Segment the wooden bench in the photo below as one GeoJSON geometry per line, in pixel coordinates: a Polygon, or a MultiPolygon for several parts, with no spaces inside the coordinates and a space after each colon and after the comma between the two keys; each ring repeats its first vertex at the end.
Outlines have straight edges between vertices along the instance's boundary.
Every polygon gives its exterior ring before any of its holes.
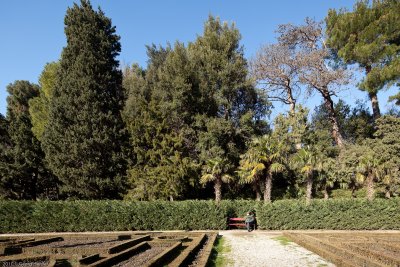
{"type": "MultiPolygon", "coordinates": [[[[237,228],[246,228],[245,218],[229,218],[228,229],[232,229],[232,227],[237,228]]],[[[254,222],[253,226],[255,230],[256,227],[256,224],[254,222]]]]}
{"type": "Polygon", "coordinates": [[[236,227],[237,228],[242,227],[246,228],[245,219],[246,218],[229,218],[228,228],[231,229],[232,227],[236,227]]]}

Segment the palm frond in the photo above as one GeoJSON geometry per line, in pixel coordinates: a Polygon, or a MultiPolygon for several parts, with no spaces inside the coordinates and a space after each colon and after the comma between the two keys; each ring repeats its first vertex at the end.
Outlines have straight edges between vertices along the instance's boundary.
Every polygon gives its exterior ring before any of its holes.
{"type": "Polygon", "coordinates": [[[283,164],[279,163],[276,162],[276,163],[271,164],[270,167],[270,172],[273,173],[279,173],[284,171],[285,170],[285,166],[283,164]]]}
{"type": "Polygon", "coordinates": [[[313,167],[310,165],[306,165],[302,167],[300,171],[303,173],[308,174],[309,174],[313,171],[313,167]]]}
{"type": "Polygon", "coordinates": [[[228,174],[223,174],[221,178],[224,183],[228,183],[233,180],[233,176],[232,176],[228,174]]]}
{"type": "Polygon", "coordinates": [[[253,176],[257,175],[257,174],[266,168],[264,164],[263,163],[259,163],[255,165],[252,170],[251,173],[253,176]]]}
{"type": "Polygon", "coordinates": [[[201,175],[200,182],[201,184],[205,184],[207,183],[215,180],[215,176],[211,174],[206,174],[202,176],[201,175]]]}

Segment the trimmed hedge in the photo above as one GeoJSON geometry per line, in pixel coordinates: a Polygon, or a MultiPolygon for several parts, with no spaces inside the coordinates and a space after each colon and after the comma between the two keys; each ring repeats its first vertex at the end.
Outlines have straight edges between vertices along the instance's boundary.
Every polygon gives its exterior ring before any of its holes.
{"type": "Polygon", "coordinates": [[[97,231],[150,230],[193,230],[226,229],[228,217],[242,217],[250,210],[255,210],[259,229],[283,230],[288,229],[334,229],[351,230],[400,229],[400,199],[393,199],[389,200],[377,199],[371,202],[359,199],[334,199],[332,200],[315,200],[308,206],[303,201],[295,200],[282,200],[267,204],[261,202],[241,200],[229,201],[223,201],[218,205],[212,201],[183,201],[169,202],[165,201],[143,202],[109,201],[0,201],[0,233],[34,232],[97,231]]]}
{"type": "Polygon", "coordinates": [[[387,200],[385,199],[376,199],[370,202],[364,199],[334,199],[326,201],[324,200],[314,200],[309,206],[300,201],[287,200],[277,201],[270,205],[266,205],[258,211],[259,227],[263,229],[280,230],[326,229],[339,230],[359,230],[400,229],[400,198],[387,200]]]}

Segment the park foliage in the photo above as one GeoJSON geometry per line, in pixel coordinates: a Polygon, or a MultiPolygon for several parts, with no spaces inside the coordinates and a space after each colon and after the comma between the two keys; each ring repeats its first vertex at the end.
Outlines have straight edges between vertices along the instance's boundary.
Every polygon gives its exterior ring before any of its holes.
{"type": "MultiPolygon", "coordinates": [[[[338,216],[342,202],[311,202],[313,198],[329,198],[344,189],[356,198],[361,190],[369,201],[379,197],[391,198],[400,194],[400,115],[397,106],[382,115],[379,108],[378,92],[400,81],[400,19],[399,2],[390,0],[356,2],[353,10],[330,10],[323,24],[307,17],[302,25],[285,24],[278,27],[276,43],[263,46],[251,60],[245,58],[239,30],[233,23],[221,22],[220,18],[209,15],[202,33],[188,43],[177,42],[163,46],[147,45],[148,63],[145,68],[135,64],[121,69],[117,59],[121,48],[116,28],[101,9],[95,11],[88,0],[83,0],[67,10],[65,18],[66,45],[63,49],[59,61],[46,64],[37,85],[24,81],[16,81],[8,86],[7,113],[4,118],[0,113],[0,200],[40,200],[37,205],[33,202],[1,202],[6,206],[33,212],[32,232],[37,225],[35,214],[53,209],[55,215],[64,212],[73,219],[73,208],[91,211],[108,207],[121,209],[131,216],[134,212],[162,208],[181,209],[190,215],[189,206],[205,217],[208,209],[210,223],[193,218],[195,228],[219,229],[224,228],[228,205],[214,206],[208,202],[185,202],[178,204],[163,202],[131,202],[132,208],[125,202],[47,202],[42,200],[92,200],[115,199],[150,201],[166,200],[215,199],[217,203],[225,199],[263,199],[266,203],[281,199],[300,199],[310,205],[310,209],[332,205],[332,212],[338,216]],[[335,96],[352,82],[354,65],[366,72],[357,88],[368,93],[372,114],[363,101],[352,107],[335,96]],[[311,95],[318,95],[322,102],[311,111],[300,102],[311,95]],[[288,105],[289,111],[271,117],[274,100],[288,105]]],[[[271,210],[284,214],[297,205],[277,204],[260,208],[260,227],[270,228],[301,227],[283,222],[284,218],[276,218],[276,225],[267,220],[271,210]]],[[[150,229],[190,228],[185,220],[177,224],[145,225],[150,229]]],[[[89,224],[77,222],[76,227],[65,223],[65,229],[86,229],[89,224]]],[[[353,202],[359,211],[369,212],[362,200],[353,202]]],[[[359,226],[338,221],[338,225],[347,229],[359,226]]],[[[316,227],[333,227],[333,223],[319,224],[315,213],[316,227]]],[[[127,224],[138,230],[145,222],[127,224]]],[[[398,93],[391,98],[399,105],[398,93]]],[[[309,221],[305,219],[301,226],[308,227],[309,221]]],[[[386,227],[379,222],[373,228],[386,227]]]]}

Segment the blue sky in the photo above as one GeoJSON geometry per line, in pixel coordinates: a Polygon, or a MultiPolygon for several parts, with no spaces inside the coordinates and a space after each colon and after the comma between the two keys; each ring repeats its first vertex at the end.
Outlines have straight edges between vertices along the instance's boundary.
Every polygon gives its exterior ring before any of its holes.
{"type": "MultiPolygon", "coordinates": [[[[168,42],[173,43],[177,40],[184,42],[193,41],[202,31],[204,22],[210,14],[220,17],[222,21],[234,22],[241,33],[246,58],[252,57],[262,44],[273,43],[276,36],[274,32],[279,24],[289,23],[300,24],[307,16],[321,21],[331,7],[337,9],[343,7],[352,10],[353,0],[251,0],[247,1],[231,0],[157,0],[144,1],[122,0],[91,0],[92,5],[96,8],[99,6],[112,21],[121,37],[122,52],[119,58],[121,65],[129,65],[136,62],[145,67],[147,59],[145,45],[153,43],[164,45],[168,42]]],[[[12,1],[0,1],[0,34],[1,38],[0,47],[0,113],[6,114],[6,86],[16,80],[27,80],[36,83],[45,64],[59,59],[63,46],[66,45],[63,20],[67,7],[72,6],[74,1],[66,0],[14,0],[12,1]]],[[[339,95],[348,103],[352,104],[356,99],[367,100],[366,94],[360,92],[350,85],[351,89],[345,91],[339,95]]],[[[395,92],[393,88],[388,91],[380,93],[381,109],[386,110],[387,97],[395,92]]],[[[320,102],[320,98],[316,96],[305,101],[305,105],[312,107],[320,102]]],[[[276,110],[282,110],[279,106],[276,110]]]]}

